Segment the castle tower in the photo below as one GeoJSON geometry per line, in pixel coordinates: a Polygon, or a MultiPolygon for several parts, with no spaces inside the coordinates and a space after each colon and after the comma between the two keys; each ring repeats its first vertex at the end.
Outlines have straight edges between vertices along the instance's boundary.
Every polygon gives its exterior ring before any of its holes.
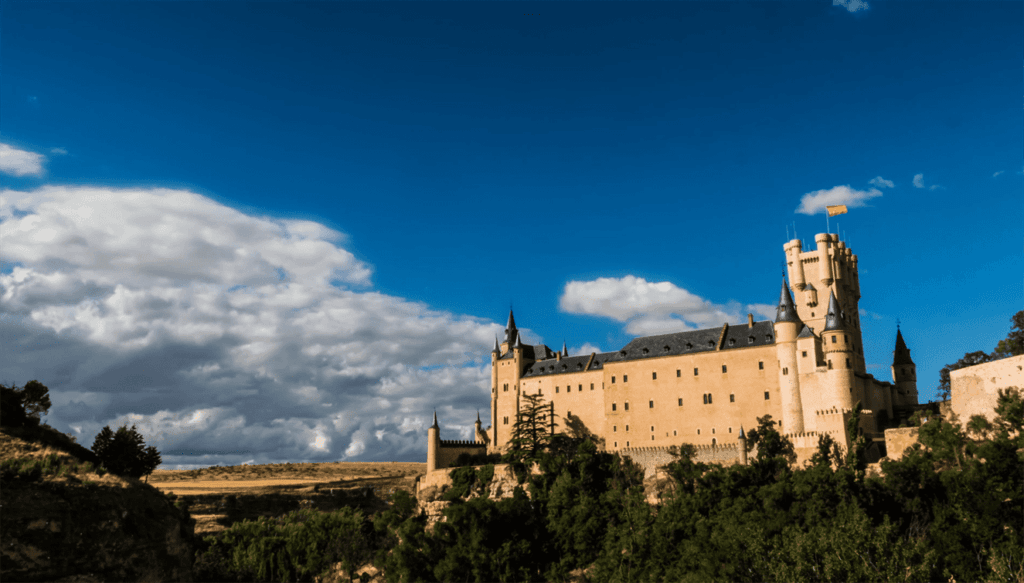
{"type": "Polygon", "coordinates": [[[492,377],[494,381],[494,397],[492,401],[492,424],[493,430],[492,447],[499,448],[508,441],[519,410],[520,402],[521,377],[526,367],[534,361],[534,347],[524,345],[520,334],[516,327],[513,314],[510,310],[504,341],[497,352],[492,351],[492,377]]]}
{"type": "Polygon", "coordinates": [[[851,336],[844,321],[844,314],[834,293],[830,297],[824,328],[821,333],[822,346],[827,367],[824,386],[826,400],[834,406],[843,409],[852,409],[854,401],[853,393],[855,372],[855,365],[851,336]]]}
{"type": "Polygon", "coordinates": [[[803,251],[801,241],[794,239],[784,245],[789,278],[795,295],[795,303],[800,318],[818,337],[824,329],[828,306],[819,304],[834,294],[839,305],[843,325],[852,349],[851,362],[855,372],[866,373],[859,315],[859,305],[860,293],[857,257],[836,234],[820,233],[815,236],[816,249],[803,251]]]}
{"type": "Polygon", "coordinates": [[[439,427],[435,410],[433,418],[433,424],[428,428],[427,443],[427,475],[437,469],[438,450],[440,446],[439,427]]]}
{"type": "Polygon", "coordinates": [[[911,358],[910,351],[906,345],[898,325],[895,347],[893,352],[892,377],[897,389],[893,404],[897,406],[906,406],[918,404],[918,395],[916,381],[916,366],[911,358]]]}
{"type": "Polygon", "coordinates": [[[475,428],[474,435],[474,442],[482,444],[487,444],[489,440],[485,432],[483,431],[479,411],[477,413],[477,418],[474,424],[475,428]]]}
{"type": "Polygon", "coordinates": [[[779,363],[779,382],[782,400],[782,427],[785,433],[798,433],[804,431],[803,409],[799,381],[797,351],[797,337],[803,326],[785,280],[783,278],[775,325],[776,346],[779,363]]]}
{"type": "Polygon", "coordinates": [[[510,309],[509,315],[505,331],[504,339],[500,348],[502,354],[507,353],[511,347],[515,344],[519,336],[514,319],[512,310],[510,309]]]}
{"type": "Polygon", "coordinates": [[[492,398],[490,403],[492,424],[491,429],[492,432],[491,439],[492,444],[497,442],[498,421],[498,361],[501,356],[501,350],[496,336],[494,346],[491,353],[492,370],[491,379],[492,398]]]}

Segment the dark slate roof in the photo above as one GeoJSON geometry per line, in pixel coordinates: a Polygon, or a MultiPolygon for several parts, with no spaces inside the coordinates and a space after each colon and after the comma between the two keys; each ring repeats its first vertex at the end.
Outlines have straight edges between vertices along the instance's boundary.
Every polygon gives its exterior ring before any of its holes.
{"type": "Polygon", "coordinates": [[[898,327],[895,347],[893,365],[910,365],[914,364],[911,358],[910,351],[906,344],[898,327]]]}
{"type": "MultiPolygon", "coordinates": [[[[553,351],[545,345],[527,345],[519,343],[523,351],[523,357],[526,359],[540,360],[547,359],[553,359],[555,355],[553,351]]],[[[501,356],[500,360],[513,359],[513,351],[510,350],[501,356]]]]}
{"type": "Polygon", "coordinates": [[[791,295],[790,290],[786,283],[785,279],[783,279],[779,303],[777,307],[777,312],[776,323],[785,322],[789,322],[801,324],[801,321],[799,317],[791,295]]]}
{"type": "Polygon", "coordinates": [[[841,310],[835,297],[834,292],[830,292],[829,303],[824,326],[823,331],[840,330],[844,329],[841,317],[841,310]]]}
{"type": "MultiPolygon", "coordinates": [[[[722,327],[638,338],[634,339],[619,351],[596,354],[589,369],[585,369],[591,355],[564,357],[559,361],[553,360],[538,361],[527,367],[524,376],[534,376],[602,369],[606,363],[628,361],[650,358],[716,351],[718,341],[722,334],[722,327]]],[[[753,328],[746,324],[728,326],[721,350],[726,350],[769,345],[775,345],[774,324],[770,321],[754,322],[753,328]]]]}
{"type": "Polygon", "coordinates": [[[814,336],[813,332],[808,326],[804,325],[798,337],[799,338],[808,338],[814,336]]]}

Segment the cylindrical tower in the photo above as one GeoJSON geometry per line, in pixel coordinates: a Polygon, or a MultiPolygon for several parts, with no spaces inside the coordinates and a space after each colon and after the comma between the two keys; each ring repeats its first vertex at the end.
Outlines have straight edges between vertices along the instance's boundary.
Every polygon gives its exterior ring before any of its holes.
{"type": "Polygon", "coordinates": [[[738,442],[740,465],[747,465],[747,450],[746,446],[747,442],[745,434],[741,424],[738,438],[738,442]]]}
{"type": "Polygon", "coordinates": [[[798,315],[788,287],[783,279],[775,326],[776,345],[779,364],[779,382],[782,400],[782,429],[784,433],[799,433],[804,431],[803,408],[800,392],[796,340],[803,325],[798,315]]]}
{"type": "Polygon", "coordinates": [[[852,409],[854,400],[854,374],[855,366],[850,335],[843,322],[842,312],[834,293],[830,294],[828,311],[826,315],[825,326],[821,334],[822,345],[827,367],[825,382],[827,397],[831,405],[843,409],[852,409]]]}
{"type": "Polygon", "coordinates": [[[800,240],[794,239],[787,243],[784,247],[787,263],[789,278],[792,283],[794,289],[802,292],[806,284],[804,271],[800,256],[802,249],[802,244],[800,240]]]}
{"type": "Polygon", "coordinates": [[[427,475],[437,469],[438,450],[440,445],[439,428],[435,410],[433,419],[433,423],[428,429],[427,444],[428,442],[427,453],[427,475]]]}
{"type": "Polygon", "coordinates": [[[832,263],[829,251],[831,240],[830,234],[824,233],[820,233],[815,236],[815,240],[817,245],[818,265],[819,269],[818,278],[821,284],[819,288],[823,291],[831,286],[834,280],[832,270],[832,263]]]}

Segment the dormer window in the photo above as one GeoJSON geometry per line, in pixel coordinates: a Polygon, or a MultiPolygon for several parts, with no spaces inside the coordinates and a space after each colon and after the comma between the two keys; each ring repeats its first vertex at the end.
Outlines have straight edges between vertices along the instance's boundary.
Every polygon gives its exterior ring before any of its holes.
{"type": "Polygon", "coordinates": [[[688,342],[686,344],[686,349],[688,350],[693,348],[693,347],[692,343],[688,342]]]}
{"type": "Polygon", "coordinates": [[[642,351],[643,354],[646,355],[650,352],[649,351],[647,348],[643,348],[642,351]]]}
{"type": "Polygon", "coordinates": [[[748,344],[753,344],[755,339],[754,336],[749,336],[748,339],[748,344]]]}
{"type": "Polygon", "coordinates": [[[730,338],[729,340],[729,344],[730,346],[734,346],[736,342],[734,338],[730,338]]]}
{"type": "Polygon", "coordinates": [[[716,341],[710,340],[708,342],[708,347],[714,347],[716,341]]]}
{"type": "Polygon", "coordinates": [[[665,352],[669,352],[670,351],[670,347],[667,345],[663,347],[663,351],[665,352]]]}
{"type": "Polygon", "coordinates": [[[772,334],[771,336],[770,334],[765,336],[766,341],[771,342],[772,340],[772,334]]]}
{"type": "Polygon", "coordinates": [[[622,350],[618,353],[622,356],[625,357],[627,353],[625,350],[622,350]]]}

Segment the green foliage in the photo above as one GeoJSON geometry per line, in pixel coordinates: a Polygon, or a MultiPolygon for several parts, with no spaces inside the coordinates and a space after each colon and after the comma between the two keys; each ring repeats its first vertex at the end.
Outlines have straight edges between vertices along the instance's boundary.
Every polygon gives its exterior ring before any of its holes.
{"type": "Polygon", "coordinates": [[[47,413],[51,405],[48,393],[48,388],[37,380],[32,380],[20,388],[13,384],[9,386],[0,384],[0,426],[11,427],[21,427],[29,424],[38,425],[41,417],[47,413]]]}
{"type": "Polygon", "coordinates": [[[554,428],[558,426],[551,417],[551,405],[544,402],[542,396],[535,394],[523,394],[520,409],[512,430],[508,451],[503,458],[504,461],[525,462],[534,460],[550,445],[554,432],[554,428]]]}
{"type": "Polygon", "coordinates": [[[756,446],[758,450],[757,461],[767,463],[777,458],[781,458],[790,464],[796,461],[795,449],[791,441],[778,432],[775,428],[776,422],[772,420],[771,415],[766,415],[757,419],[758,427],[747,432],[747,447],[750,451],[756,446]]]}
{"type": "Polygon", "coordinates": [[[488,454],[484,453],[476,454],[471,454],[464,452],[459,455],[448,467],[482,466],[480,465],[499,463],[501,460],[501,454],[488,454]]]}
{"type": "Polygon", "coordinates": [[[27,483],[39,481],[46,476],[66,477],[72,474],[90,473],[96,471],[93,465],[89,462],[83,462],[55,453],[51,453],[41,458],[21,457],[4,459],[0,464],[0,481],[8,483],[15,481],[22,483],[27,483]]]}
{"type": "Polygon", "coordinates": [[[117,475],[136,478],[152,473],[161,462],[161,456],[154,446],[146,447],[143,438],[134,425],[129,428],[123,425],[114,433],[107,425],[97,434],[92,449],[104,467],[111,472],[117,475]]]}
{"type": "Polygon", "coordinates": [[[202,581],[312,581],[314,577],[323,575],[336,563],[341,563],[343,569],[350,574],[372,559],[376,538],[372,522],[356,509],[344,508],[333,512],[321,512],[310,510],[299,510],[276,519],[262,518],[256,521],[245,521],[234,524],[219,536],[206,538],[206,548],[198,554],[195,567],[196,579],[202,581]]]}
{"type": "Polygon", "coordinates": [[[1018,312],[1011,317],[1011,330],[1006,339],[999,341],[993,353],[994,358],[1003,358],[1011,356],[1016,356],[1024,354],[1024,310],[1018,312]]]}

